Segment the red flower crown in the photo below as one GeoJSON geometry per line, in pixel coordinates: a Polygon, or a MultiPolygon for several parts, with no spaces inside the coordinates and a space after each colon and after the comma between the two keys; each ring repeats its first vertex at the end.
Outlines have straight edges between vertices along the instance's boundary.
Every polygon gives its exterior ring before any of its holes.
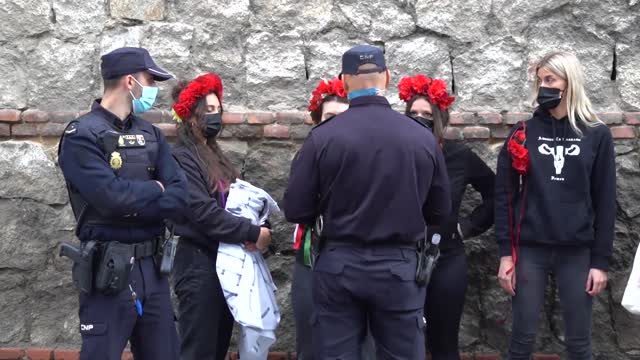
{"type": "Polygon", "coordinates": [[[215,74],[211,73],[207,73],[196,78],[187,85],[180,93],[177,101],[172,108],[173,117],[178,122],[189,118],[192,114],[192,108],[199,99],[213,92],[216,93],[219,99],[220,103],[222,103],[223,87],[221,79],[215,74]]]}
{"type": "Polygon", "coordinates": [[[448,95],[447,90],[447,85],[444,80],[436,79],[432,79],[420,74],[413,77],[405,77],[401,79],[398,85],[400,99],[407,103],[417,95],[420,95],[428,97],[431,103],[440,107],[441,110],[447,110],[450,105],[455,101],[455,98],[448,95]]]}
{"type": "Polygon", "coordinates": [[[322,79],[319,83],[315,90],[312,92],[312,96],[309,103],[308,111],[312,112],[317,111],[323,99],[327,96],[331,96],[346,97],[347,95],[344,89],[342,80],[335,78],[331,80],[322,79]]]}

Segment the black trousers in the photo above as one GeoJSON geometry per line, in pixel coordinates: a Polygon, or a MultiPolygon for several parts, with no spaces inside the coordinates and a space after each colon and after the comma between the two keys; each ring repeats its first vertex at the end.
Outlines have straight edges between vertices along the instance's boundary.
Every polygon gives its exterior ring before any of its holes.
{"type": "Polygon", "coordinates": [[[223,360],[227,354],[233,329],[234,320],[227,306],[215,268],[215,254],[211,254],[197,246],[184,239],[180,239],[177,249],[172,277],[173,287],[178,299],[178,317],[179,333],[181,342],[180,355],[180,360],[223,360]]]}
{"type": "MultiPolygon", "coordinates": [[[[312,269],[296,261],[294,265],[294,274],[291,289],[292,305],[294,313],[296,332],[296,351],[298,360],[311,360],[315,359],[313,350],[312,341],[313,338],[311,320],[313,312],[312,287],[312,269]]],[[[375,345],[371,334],[369,330],[363,342],[361,360],[375,360],[375,345]]]]}
{"type": "Polygon", "coordinates": [[[467,264],[464,252],[442,256],[433,272],[428,288],[425,309],[425,315],[427,323],[427,343],[433,360],[460,360],[458,341],[461,317],[463,312],[467,282],[467,264]]]}
{"type": "Polygon", "coordinates": [[[372,247],[356,247],[334,246],[328,244],[322,251],[314,268],[312,293],[314,310],[312,318],[314,357],[321,360],[360,360],[362,344],[369,326],[376,345],[377,358],[388,360],[412,360],[425,358],[423,309],[426,289],[417,285],[415,278],[417,263],[417,255],[415,249],[376,246],[372,247]]]}
{"type": "Polygon", "coordinates": [[[96,293],[90,295],[80,294],[79,303],[80,330],[82,341],[80,360],[120,360],[128,340],[131,344],[131,350],[136,360],[177,360],[179,346],[174,321],[167,278],[159,274],[151,257],[135,261],[129,280],[132,288],[143,305],[143,316],[138,315],[131,291],[128,287],[117,295],[104,295],[96,293]]]}

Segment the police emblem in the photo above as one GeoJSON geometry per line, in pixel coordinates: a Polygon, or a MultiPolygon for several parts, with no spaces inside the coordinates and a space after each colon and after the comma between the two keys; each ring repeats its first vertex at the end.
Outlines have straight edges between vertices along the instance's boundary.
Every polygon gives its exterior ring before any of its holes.
{"type": "Polygon", "coordinates": [[[140,146],[144,146],[145,144],[145,140],[144,135],[136,135],[137,141],[140,146]]]}
{"type": "Polygon", "coordinates": [[[110,162],[111,169],[118,170],[122,167],[123,161],[119,152],[115,151],[111,153],[110,162]]]}

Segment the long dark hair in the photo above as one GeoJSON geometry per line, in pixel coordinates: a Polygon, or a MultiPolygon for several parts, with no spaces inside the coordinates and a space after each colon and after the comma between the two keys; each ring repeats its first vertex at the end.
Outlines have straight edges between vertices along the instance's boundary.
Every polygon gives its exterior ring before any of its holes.
{"type": "MultiPolygon", "coordinates": [[[[203,118],[207,110],[206,96],[202,96],[196,102],[192,109],[192,115],[189,119],[185,119],[177,125],[177,143],[183,145],[192,150],[205,166],[208,173],[208,188],[211,193],[218,191],[225,191],[227,186],[236,179],[240,177],[240,173],[236,170],[231,162],[224,154],[218,145],[215,137],[207,139],[204,133],[204,127],[203,118]]],[[[181,81],[172,89],[172,97],[175,103],[178,99],[180,92],[190,83],[187,81],[181,81]]],[[[224,110],[221,102],[220,110],[221,116],[224,110]]],[[[214,94],[220,99],[219,93],[213,91],[214,94]]]]}
{"type": "Polygon", "coordinates": [[[314,112],[313,110],[310,114],[312,121],[315,124],[319,124],[321,121],[324,105],[324,104],[329,102],[334,101],[341,103],[347,104],[349,103],[347,98],[346,97],[342,97],[335,95],[330,95],[323,98],[318,107],[314,112]]]}
{"type": "Polygon", "coordinates": [[[441,145],[444,141],[445,130],[449,123],[449,114],[448,110],[441,110],[439,106],[432,103],[427,96],[421,95],[415,95],[411,100],[406,103],[405,114],[406,115],[411,117],[411,109],[415,101],[419,99],[424,99],[430,104],[433,118],[434,120],[434,135],[441,145]]]}

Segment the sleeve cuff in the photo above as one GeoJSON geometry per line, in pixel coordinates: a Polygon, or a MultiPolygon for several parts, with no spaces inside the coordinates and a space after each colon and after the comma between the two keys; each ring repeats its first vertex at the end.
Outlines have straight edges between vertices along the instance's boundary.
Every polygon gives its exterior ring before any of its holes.
{"type": "Polygon", "coordinates": [[[499,245],[499,253],[500,257],[509,256],[513,256],[512,251],[510,243],[505,241],[506,242],[500,242],[499,245]]]}
{"type": "Polygon", "coordinates": [[[248,241],[252,243],[256,243],[258,240],[260,233],[260,227],[252,224],[250,224],[248,232],[248,241]]]}
{"type": "Polygon", "coordinates": [[[609,257],[593,254],[592,253],[591,258],[590,268],[593,268],[605,271],[608,271],[609,267],[609,257]]]}

